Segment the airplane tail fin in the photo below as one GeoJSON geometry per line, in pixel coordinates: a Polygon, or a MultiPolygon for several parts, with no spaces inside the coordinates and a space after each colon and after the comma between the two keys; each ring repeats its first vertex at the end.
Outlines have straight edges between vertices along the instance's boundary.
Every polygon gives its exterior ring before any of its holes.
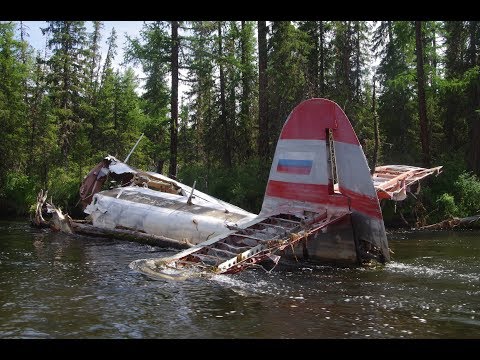
{"type": "Polygon", "coordinates": [[[381,210],[367,162],[359,141],[348,119],[342,109],[335,102],[321,98],[315,98],[304,101],[296,106],[287,118],[280,135],[275,152],[262,206],[261,215],[282,212],[294,212],[301,209],[315,211],[326,208],[329,213],[351,211],[351,219],[355,241],[367,248],[371,245],[376,246],[381,252],[385,260],[389,260],[389,252],[381,210]],[[338,188],[333,186],[337,180],[338,188]]]}

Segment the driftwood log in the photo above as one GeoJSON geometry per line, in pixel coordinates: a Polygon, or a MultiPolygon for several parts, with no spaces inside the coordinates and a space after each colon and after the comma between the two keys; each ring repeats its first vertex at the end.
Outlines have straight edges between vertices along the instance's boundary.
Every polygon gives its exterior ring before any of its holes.
{"type": "Polygon", "coordinates": [[[63,214],[60,208],[57,208],[50,200],[50,203],[46,201],[48,193],[48,189],[44,194],[43,189],[42,189],[37,196],[37,201],[33,218],[31,218],[32,225],[43,228],[48,227],[55,231],[59,231],[67,233],[72,233],[72,221],[71,217],[67,214],[63,214]],[[51,214],[51,219],[47,221],[43,218],[43,213],[51,214]]]}
{"type": "Polygon", "coordinates": [[[35,210],[33,217],[31,217],[31,222],[33,226],[45,228],[51,227],[50,226],[49,222],[44,219],[42,214],[43,212],[43,207],[46,201],[48,193],[48,189],[44,194],[43,189],[41,189],[37,196],[37,200],[35,210]]]}
{"type": "Polygon", "coordinates": [[[438,223],[433,224],[419,227],[416,229],[423,230],[447,230],[457,228],[480,228],[480,215],[473,216],[462,218],[458,218],[456,217],[444,220],[438,223]]]}

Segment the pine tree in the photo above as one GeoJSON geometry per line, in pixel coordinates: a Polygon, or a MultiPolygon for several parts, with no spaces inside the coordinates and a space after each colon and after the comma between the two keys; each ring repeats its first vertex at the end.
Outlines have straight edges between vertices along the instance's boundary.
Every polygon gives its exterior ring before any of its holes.
{"type": "Polygon", "coordinates": [[[215,128],[212,124],[212,120],[216,112],[214,91],[215,89],[214,74],[213,47],[214,42],[213,39],[216,27],[214,22],[202,21],[191,22],[191,34],[187,39],[189,51],[186,61],[190,88],[186,95],[190,100],[188,106],[192,114],[192,126],[195,131],[194,134],[195,151],[194,158],[189,160],[192,162],[197,162],[201,161],[207,164],[207,169],[214,158],[211,155],[215,148],[215,143],[221,139],[215,133],[215,128]]]}
{"type": "Polygon", "coordinates": [[[258,156],[265,161],[268,159],[269,149],[269,142],[268,99],[268,79],[267,74],[268,64],[267,37],[268,29],[265,21],[258,21],[257,25],[258,33],[258,47],[259,57],[258,66],[259,80],[258,101],[259,105],[258,126],[259,130],[258,141],[258,156]]]}
{"type": "Polygon", "coordinates": [[[379,81],[378,113],[380,133],[384,136],[382,151],[385,161],[401,163],[416,164],[420,151],[418,145],[418,132],[413,132],[414,126],[414,111],[415,107],[412,101],[415,95],[413,91],[415,69],[414,65],[414,43],[415,37],[414,28],[410,22],[402,21],[386,21],[380,23],[375,32],[373,39],[373,49],[380,58],[380,63],[377,69],[376,77],[379,81]]]}
{"type": "Polygon", "coordinates": [[[31,77],[32,85],[29,97],[29,116],[30,120],[29,149],[30,159],[27,174],[31,176],[36,175],[39,179],[39,186],[45,190],[48,186],[48,173],[51,168],[55,166],[55,158],[58,151],[57,136],[58,138],[58,128],[53,115],[52,103],[48,95],[48,88],[46,80],[47,72],[45,63],[38,52],[35,62],[31,77]]]}
{"type": "Polygon", "coordinates": [[[469,151],[470,155],[467,160],[471,170],[478,175],[480,175],[480,21],[469,21],[468,26],[469,37],[468,56],[468,64],[472,74],[470,78],[470,83],[468,88],[469,108],[468,114],[470,139],[471,145],[469,151]]]}
{"type": "Polygon", "coordinates": [[[171,111],[170,134],[170,151],[169,174],[175,179],[177,175],[177,156],[178,148],[177,150],[178,134],[178,93],[179,61],[178,61],[180,41],[178,34],[178,29],[179,25],[178,21],[172,21],[171,24],[171,93],[171,111]]]}
{"type": "Polygon", "coordinates": [[[309,50],[308,38],[306,34],[298,29],[290,21],[276,21],[272,23],[272,34],[268,46],[270,50],[268,56],[268,73],[269,81],[268,85],[269,107],[269,114],[268,118],[272,120],[269,124],[270,141],[276,141],[279,135],[284,122],[290,112],[301,100],[306,98],[307,86],[305,71],[307,67],[307,56],[309,50]]]}
{"type": "Polygon", "coordinates": [[[237,137],[237,146],[235,152],[239,159],[248,159],[252,157],[255,152],[254,135],[253,131],[257,114],[256,98],[257,94],[256,87],[256,79],[257,77],[255,59],[255,51],[254,22],[242,21],[240,33],[240,58],[241,86],[240,109],[237,137]]]}
{"type": "Polygon", "coordinates": [[[22,173],[25,169],[25,162],[26,152],[25,143],[27,126],[25,96],[25,82],[27,78],[27,69],[22,60],[25,44],[19,41],[14,38],[15,30],[15,24],[11,22],[6,23],[0,22],[0,125],[2,133],[2,141],[0,141],[0,154],[2,154],[2,160],[0,163],[0,198],[7,195],[2,193],[5,187],[6,177],[8,172],[17,172],[22,173]]]}
{"type": "Polygon", "coordinates": [[[324,21],[305,21],[300,23],[299,30],[305,32],[308,37],[308,41],[310,45],[310,50],[307,55],[308,62],[306,71],[307,87],[307,97],[318,97],[320,92],[320,58],[321,46],[320,44],[323,39],[320,33],[320,25],[319,23],[324,21]]]}
{"type": "MultiPolygon", "coordinates": [[[[115,28],[112,28],[111,32],[106,42],[107,46],[107,52],[103,64],[101,73],[99,74],[98,89],[95,94],[94,101],[94,108],[95,112],[90,124],[89,141],[94,151],[93,156],[98,159],[108,154],[113,154],[113,150],[110,143],[105,141],[104,137],[105,133],[112,125],[112,121],[115,81],[115,73],[112,64],[117,52],[117,46],[116,41],[117,37],[115,28]]],[[[97,65],[100,67],[100,63],[97,65]]]]}
{"type": "Polygon", "coordinates": [[[150,23],[145,23],[140,33],[140,38],[136,38],[132,39],[127,37],[128,44],[125,50],[125,60],[136,65],[140,64],[146,76],[146,81],[144,87],[145,92],[142,95],[144,111],[149,118],[144,124],[144,132],[151,145],[149,150],[149,154],[154,160],[157,170],[161,170],[166,159],[170,157],[169,141],[169,137],[166,130],[171,123],[171,119],[168,115],[170,108],[169,104],[171,100],[167,77],[171,69],[171,36],[167,33],[168,24],[164,22],[154,22],[150,23]]]}
{"type": "Polygon", "coordinates": [[[90,42],[88,57],[89,55],[89,62],[91,62],[87,65],[89,68],[89,73],[88,78],[91,89],[89,92],[92,94],[92,100],[94,103],[99,79],[98,78],[101,62],[100,44],[101,38],[101,30],[103,27],[103,23],[99,21],[93,21],[93,31],[90,35],[89,43],[90,42]]]}
{"type": "Polygon", "coordinates": [[[467,68],[466,58],[467,48],[467,32],[463,21],[447,21],[443,23],[443,28],[445,35],[445,79],[441,99],[443,106],[443,131],[445,135],[445,145],[456,152],[464,145],[462,130],[466,126],[461,126],[462,123],[466,124],[466,103],[462,87],[457,85],[461,82],[461,79],[467,68]]]}
{"type": "Polygon", "coordinates": [[[231,140],[230,135],[231,131],[230,126],[227,119],[226,98],[225,92],[226,88],[225,81],[226,83],[225,74],[225,62],[223,50],[222,21],[217,21],[217,29],[218,33],[217,38],[217,56],[219,68],[219,78],[220,106],[220,123],[222,127],[223,131],[224,139],[222,148],[223,160],[224,165],[230,168],[232,164],[231,153],[231,140]]]}
{"type": "Polygon", "coordinates": [[[47,61],[50,71],[47,77],[47,83],[50,89],[49,93],[54,107],[54,112],[58,122],[59,133],[58,138],[61,154],[60,160],[64,167],[68,167],[68,158],[71,152],[75,150],[77,158],[83,158],[85,148],[74,146],[81,140],[84,129],[82,108],[86,87],[87,66],[85,62],[87,51],[87,34],[83,21],[50,21],[48,27],[42,29],[43,34],[49,34],[48,46],[52,51],[52,55],[47,61]]]}
{"type": "Polygon", "coordinates": [[[423,43],[424,41],[422,29],[422,21],[415,21],[416,41],[417,72],[418,98],[418,106],[420,126],[420,136],[422,148],[423,164],[426,167],[430,167],[431,162],[430,153],[430,134],[426,108],[425,82],[424,61],[424,56],[423,43]]]}

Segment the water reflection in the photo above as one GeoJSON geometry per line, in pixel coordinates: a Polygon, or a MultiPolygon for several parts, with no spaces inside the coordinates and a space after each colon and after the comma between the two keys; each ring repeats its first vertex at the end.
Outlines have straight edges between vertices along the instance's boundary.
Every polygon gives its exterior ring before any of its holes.
{"type": "Polygon", "coordinates": [[[209,280],[197,279],[182,282],[154,281],[129,269],[128,265],[132,260],[174,253],[157,247],[126,242],[65,235],[32,229],[25,223],[0,222],[0,337],[9,338],[292,338],[480,338],[479,313],[480,309],[478,264],[480,249],[479,233],[414,233],[390,234],[390,244],[395,253],[394,260],[383,268],[351,269],[306,265],[296,270],[277,270],[270,273],[257,269],[234,275],[219,275],[209,280]]]}

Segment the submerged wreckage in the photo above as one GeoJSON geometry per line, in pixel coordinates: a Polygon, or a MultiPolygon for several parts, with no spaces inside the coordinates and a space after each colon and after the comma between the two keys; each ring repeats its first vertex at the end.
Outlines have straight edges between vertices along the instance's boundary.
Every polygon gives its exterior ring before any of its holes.
{"type": "MultiPolygon", "coordinates": [[[[411,186],[426,176],[441,172],[441,167],[428,169],[401,165],[379,166],[371,176],[363,150],[349,121],[342,109],[333,101],[316,98],[302,102],[291,112],[284,125],[277,144],[260,214],[254,214],[201,192],[161,174],[136,170],[111,156],[107,156],[85,177],[80,190],[80,199],[88,220],[75,222],[48,203],[49,211],[54,213],[53,226],[62,231],[145,241],[153,244],[186,249],[171,257],[135,260],[130,267],[152,277],[183,279],[189,276],[238,272],[255,264],[275,266],[281,259],[288,260],[359,265],[374,260],[384,264],[390,256],[379,199],[404,200],[411,186]],[[113,188],[102,191],[108,179],[118,184],[113,188]]],[[[44,223],[40,210],[45,204],[46,195],[40,194],[35,223],[44,223]]]]}

